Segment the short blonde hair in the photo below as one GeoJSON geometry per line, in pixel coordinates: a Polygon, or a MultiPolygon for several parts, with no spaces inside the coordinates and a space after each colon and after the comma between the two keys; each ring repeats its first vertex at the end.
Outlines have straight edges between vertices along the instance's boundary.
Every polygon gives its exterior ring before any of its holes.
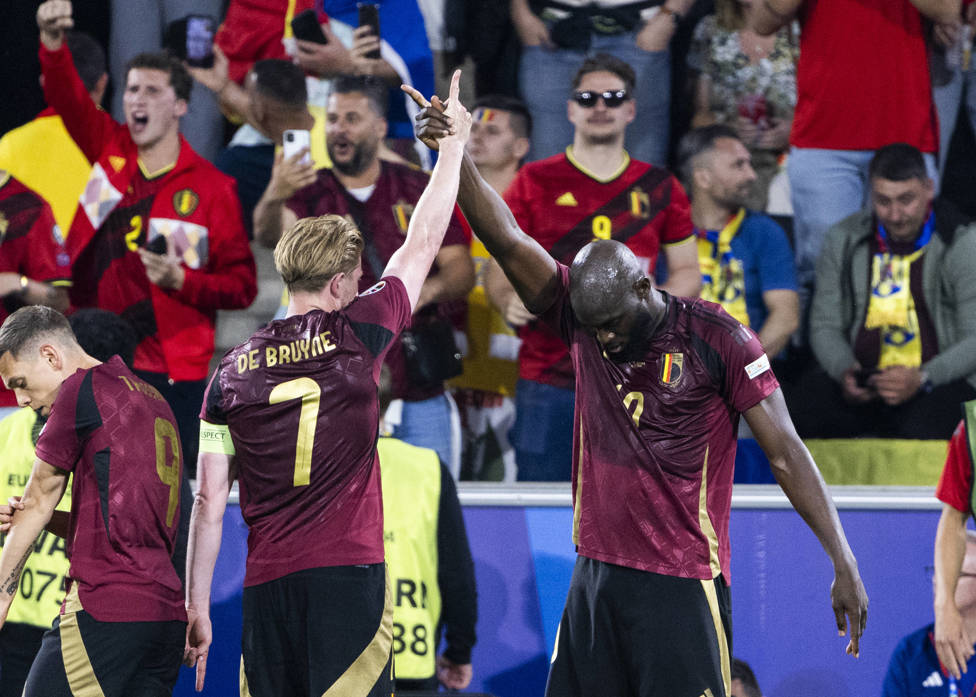
{"type": "Polygon", "coordinates": [[[298,220],[279,240],[274,251],[275,268],[281,276],[289,291],[318,292],[338,273],[351,273],[359,264],[364,245],[363,236],[354,223],[341,216],[332,214],[298,220]]]}

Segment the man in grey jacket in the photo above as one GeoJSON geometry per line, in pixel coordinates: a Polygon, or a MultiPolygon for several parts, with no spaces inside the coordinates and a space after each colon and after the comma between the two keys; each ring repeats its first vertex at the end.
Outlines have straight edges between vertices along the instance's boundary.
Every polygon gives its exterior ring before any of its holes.
{"type": "Polygon", "coordinates": [[[907,144],[892,144],[878,149],[869,166],[871,207],[841,220],[829,230],[817,265],[816,286],[810,321],[810,343],[822,370],[803,376],[792,396],[791,410],[799,433],[805,437],[848,437],[860,435],[947,440],[959,419],[959,404],[976,396],[976,226],[945,202],[934,198],[934,184],[928,175],[921,152],[907,144]]]}

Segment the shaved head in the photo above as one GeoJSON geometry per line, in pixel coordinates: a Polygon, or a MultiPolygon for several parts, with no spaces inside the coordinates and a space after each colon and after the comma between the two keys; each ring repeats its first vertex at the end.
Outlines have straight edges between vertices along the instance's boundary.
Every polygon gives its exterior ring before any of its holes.
{"type": "Polygon", "coordinates": [[[610,315],[618,311],[626,296],[645,275],[634,253],[624,245],[614,240],[597,240],[583,247],[572,262],[570,273],[570,298],[576,314],[584,324],[590,324],[589,320],[610,315]]]}
{"type": "Polygon", "coordinates": [[[640,262],[631,250],[621,243],[611,240],[598,240],[590,243],[577,254],[570,269],[570,299],[577,321],[591,331],[610,359],[619,362],[641,360],[648,347],[650,339],[664,315],[666,307],[659,294],[655,291],[640,262]]]}

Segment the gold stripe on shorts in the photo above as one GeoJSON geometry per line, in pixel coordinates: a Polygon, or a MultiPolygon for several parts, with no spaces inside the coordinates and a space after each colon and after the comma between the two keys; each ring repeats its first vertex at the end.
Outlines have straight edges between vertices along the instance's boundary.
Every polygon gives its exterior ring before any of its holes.
{"type": "Polygon", "coordinates": [[[95,674],[85,647],[77,617],[77,611],[81,609],[81,604],[78,596],[77,583],[73,583],[65,602],[66,608],[78,608],[61,616],[59,627],[62,657],[68,683],[74,697],[104,697],[103,691],[95,674]]]}
{"type": "Polygon", "coordinates": [[[727,637],[720,613],[717,593],[715,588],[716,580],[700,580],[705,593],[714,625],[719,647],[722,678],[724,685],[724,691],[727,696],[731,693],[731,662],[727,637]]]}
{"type": "Polygon", "coordinates": [[[391,657],[392,642],[393,602],[388,575],[385,581],[385,603],[381,622],[370,642],[350,666],[323,695],[323,697],[354,697],[368,694],[379,679],[391,657]]]}

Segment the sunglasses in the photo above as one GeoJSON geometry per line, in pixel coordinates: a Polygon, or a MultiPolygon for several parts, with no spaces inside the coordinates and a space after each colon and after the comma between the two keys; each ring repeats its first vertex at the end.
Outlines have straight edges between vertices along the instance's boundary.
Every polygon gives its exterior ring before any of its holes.
{"type": "Polygon", "coordinates": [[[573,98],[576,103],[584,108],[593,108],[601,98],[607,108],[616,108],[622,105],[624,101],[628,100],[630,96],[625,88],[620,90],[599,92],[585,91],[578,91],[574,93],[573,98]]]}

